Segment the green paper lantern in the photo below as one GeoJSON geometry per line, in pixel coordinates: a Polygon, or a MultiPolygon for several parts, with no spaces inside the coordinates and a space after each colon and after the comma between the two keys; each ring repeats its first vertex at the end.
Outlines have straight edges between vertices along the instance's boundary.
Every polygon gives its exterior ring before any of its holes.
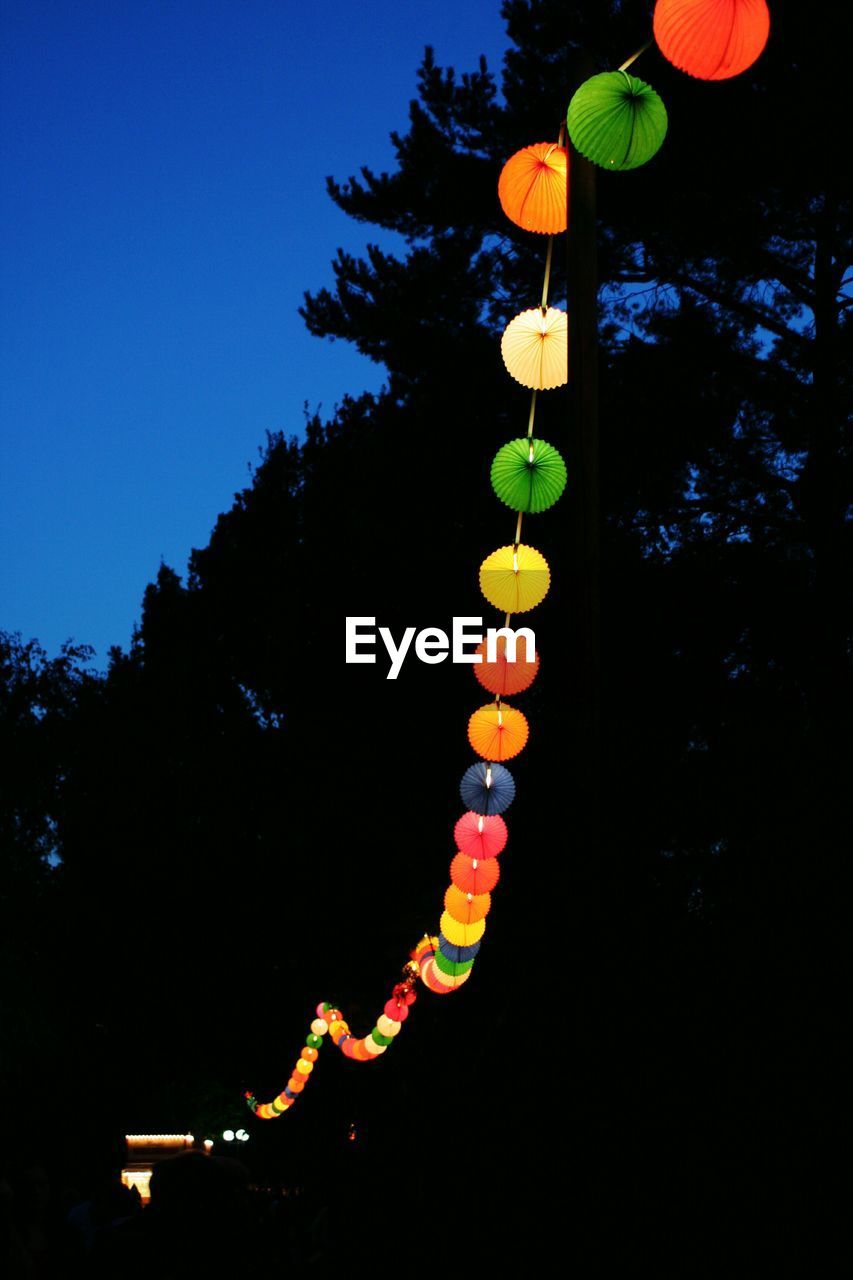
{"type": "Polygon", "coordinates": [[[435,953],[434,962],[440,971],[450,976],[455,977],[467,972],[473,967],[474,960],[457,962],[449,959],[439,950],[435,953]]]}
{"type": "Polygon", "coordinates": [[[567,117],[569,135],[578,152],[594,163],[606,169],[629,170],[648,162],[662,145],[667,129],[667,112],[659,95],[645,82],[621,70],[595,75],[581,85],[570,101],[567,117]]]}
{"type": "Polygon", "coordinates": [[[559,499],[567,483],[566,466],[559,452],[549,444],[539,439],[519,438],[502,447],[494,458],[491,469],[491,483],[498,498],[514,511],[535,514],[548,509],[559,499]]]}

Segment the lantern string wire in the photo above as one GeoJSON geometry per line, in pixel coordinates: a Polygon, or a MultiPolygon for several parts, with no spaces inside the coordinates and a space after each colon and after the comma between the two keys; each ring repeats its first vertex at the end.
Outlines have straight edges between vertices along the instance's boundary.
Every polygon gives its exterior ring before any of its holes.
{"type": "MultiPolygon", "coordinates": [[[[540,305],[544,316],[547,311],[550,283],[550,279],[555,235],[548,236],[545,264],[543,286],[540,305]]],[[[537,400],[537,391],[534,387],[531,393],[527,432],[527,439],[532,441],[537,400]]],[[[513,551],[517,552],[521,539],[523,512],[518,513],[513,545],[513,551]]],[[[557,143],[557,147],[563,147],[565,140],[565,123],[561,122],[557,143]]],[[[509,629],[512,614],[508,611],[505,615],[504,628],[509,629]]],[[[495,705],[500,706],[500,695],[495,696],[495,705]]],[[[525,643],[525,655],[527,655],[527,648],[525,643]]]]}
{"type": "Polygon", "coordinates": [[[617,69],[623,72],[627,70],[644,52],[650,48],[654,40],[650,38],[626,60],[617,69]]]}

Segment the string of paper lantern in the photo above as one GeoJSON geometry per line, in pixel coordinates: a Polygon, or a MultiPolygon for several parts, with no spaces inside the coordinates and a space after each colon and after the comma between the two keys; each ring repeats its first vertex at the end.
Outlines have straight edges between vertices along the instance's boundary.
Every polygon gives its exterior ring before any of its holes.
{"type": "MultiPolygon", "coordinates": [[[[495,699],[470,714],[468,741],[480,759],[464,772],[459,791],[466,810],[454,826],[455,852],[437,936],[426,935],[414,950],[371,1032],[355,1038],[338,1007],[321,1002],[286,1086],[270,1103],[260,1103],[250,1091],[244,1097],[258,1119],[273,1119],[287,1112],[306,1087],[327,1034],[346,1057],[359,1062],[377,1061],[397,1037],[415,1000],[418,980],[435,994],[448,995],[469,980],[484,937],[492,892],[500,879],[499,860],[509,837],[503,814],[515,798],[515,781],[504,764],[525,748],[530,731],[526,716],[503,700],[529,689],[539,671],[539,653],[530,652],[523,636],[516,638],[521,651],[510,655],[506,636],[498,636],[493,655],[481,644],[475,678],[495,699]]],[[[554,237],[567,230],[569,156],[562,127],[557,143],[537,143],[517,151],[503,166],[498,185],[499,202],[508,219],[525,231],[548,236],[543,287],[539,305],[521,312],[507,326],[500,342],[508,374],[531,391],[527,434],[500,447],[491,465],[490,480],[497,499],[517,514],[514,541],[493,551],[480,565],[479,582],[483,596],[504,614],[507,629],[514,613],[525,613],[542,602],[550,586],[550,568],[539,551],[521,542],[522,516],[542,513],[558,502],[567,484],[567,468],[557,449],[533,435],[538,392],[565,385],[568,379],[568,321],[566,313],[548,304],[554,237]]],[[[580,86],[570,101],[565,126],[577,151],[602,168],[623,172],[647,163],[661,147],[667,131],[667,113],[659,94],[627,71],[653,41],[648,41],[616,70],[592,76],[580,86]]],[[[766,0],[657,0],[653,20],[654,38],[663,56],[688,75],[711,80],[730,78],[751,66],[763,49],[770,29],[766,0]]]]}

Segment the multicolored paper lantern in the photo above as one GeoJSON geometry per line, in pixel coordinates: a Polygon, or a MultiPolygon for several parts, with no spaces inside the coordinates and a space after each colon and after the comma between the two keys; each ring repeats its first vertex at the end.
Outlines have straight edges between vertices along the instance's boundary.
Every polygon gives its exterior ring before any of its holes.
{"type": "Polygon", "coordinates": [[[492,485],[497,497],[514,511],[534,514],[544,512],[559,499],[567,483],[566,466],[559,452],[545,441],[526,437],[511,441],[499,450],[493,461],[490,476],[492,485]]]}
{"type": "Polygon", "coordinates": [[[498,194],[503,211],[511,221],[523,229],[537,233],[554,235],[566,230],[567,222],[567,174],[568,156],[565,148],[553,143],[539,143],[524,148],[513,155],[504,166],[499,179],[498,194]]]}
{"type": "Polygon", "coordinates": [[[568,380],[568,322],[566,313],[554,307],[538,307],[521,312],[507,326],[501,339],[501,352],[507,370],[512,377],[524,386],[534,390],[543,390],[565,385],[568,380]]]}
{"type": "Polygon", "coordinates": [[[766,0],[657,0],[653,18],[654,37],[663,56],[679,69],[694,77],[705,80],[720,80],[733,77],[748,69],[762,53],[769,35],[770,16],[766,0]]]}
{"type": "Polygon", "coordinates": [[[633,169],[647,163],[662,145],[667,129],[667,113],[661,98],[648,84],[623,70],[597,74],[582,84],[571,99],[567,116],[568,130],[573,143],[579,152],[592,162],[604,168],[622,171],[633,169]]]}

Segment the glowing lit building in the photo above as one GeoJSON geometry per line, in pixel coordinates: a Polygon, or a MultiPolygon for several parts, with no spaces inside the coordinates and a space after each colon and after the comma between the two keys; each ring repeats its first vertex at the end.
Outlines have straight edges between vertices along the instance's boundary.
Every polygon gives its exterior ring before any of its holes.
{"type": "Polygon", "coordinates": [[[124,1186],[137,1189],[144,1205],[148,1203],[150,1197],[149,1184],[154,1165],[160,1160],[193,1148],[195,1140],[192,1134],[137,1134],[125,1135],[127,1151],[125,1164],[121,1175],[124,1186]]]}

